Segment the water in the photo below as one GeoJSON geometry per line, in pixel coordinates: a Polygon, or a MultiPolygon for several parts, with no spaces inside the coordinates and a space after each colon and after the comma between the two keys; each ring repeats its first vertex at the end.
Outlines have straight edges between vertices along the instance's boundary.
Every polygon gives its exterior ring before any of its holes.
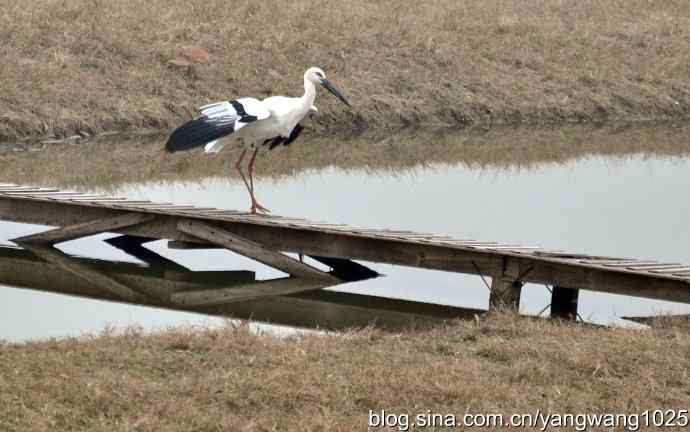
{"type": "MultiPolygon", "coordinates": [[[[271,176],[260,178],[256,187],[258,199],[275,213],[325,221],[428,232],[596,254],[690,263],[690,200],[684,199],[690,179],[689,135],[682,129],[629,129],[520,131],[491,134],[417,135],[382,139],[364,138],[348,143],[308,140],[281,153],[260,157],[258,170],[271,176]]],[[[30,182],[116,192],[119,196],[225,208],[246,208],[249,201],[238,178],[222,176],[233,155],[208,158],[198,154],[179,158],[158,154],[158,143],[136,143],[109,159],[102,144],[66,147],[10,156],[20,164],[52,163],[53,182],[42,181],[45,174],[29,176],[30,182]],[[132,159],[129,174],[117,162],[138,153],[148,155],[149,168],[132,159]],[[99,157],[110,165],[114,174],[92,176],[99,157]],[[68,157],[81,158],[81,169],[60,169],[68,157]]],[[[184,323],[218,324],[219,318],[5,287],[0,290],[0,338],[13,340],[96,332],[108,324],[117,326],[138,325],[151,329],[184,323]]],[[[465,307],[486,308],[489,294],[478,277],[442,272],[366,263],[386,277],[339,286],[337,290],[465,307]]],[[[597,322],[610,322],[621,316],[690,312],[690,306],[584,291],[580,294],[579,313],[585,319],[597,322]]],[[[162,241],[148,247],[195,270],[245,269],[257,271],[257,278],[277,277],[281,273],[226,251],[169,251],[162,241]]],[[[124,253],[103,243],[100,236],[63,244],[62,249],[68,253],[113,260],[133,260],[124,253]]],[[[544,286],[527,285],[522,294],[521,312],[536,314],[548,303],[548,292],[544,286]]],[[[0,228],[4,239],[41,230],[35,226],[1,223],[0,228]]],[[[22,182],[11,173],[2,181],[22,182]]]]}

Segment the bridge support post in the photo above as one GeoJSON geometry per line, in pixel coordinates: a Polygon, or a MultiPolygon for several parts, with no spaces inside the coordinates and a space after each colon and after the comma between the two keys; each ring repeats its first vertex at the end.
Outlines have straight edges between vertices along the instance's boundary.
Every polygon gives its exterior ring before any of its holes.
{"type": "Polygon", "coordinates": [[[519,267],[517,262],[513,260],[504,259],[502,271],[492,277],[491,290],[489,301],[489,311],[494,310],[497,308],[508,308],[519,312],[520,298],[523,282],[519,280],[519,267]]]}
{"type": "Polygon", "coordinates": [[[577,317],[577,313],[579,293],[578,289],[557,286],[553,286],[552,294],[551,309],[550,314],[552,318],[557,318],[574,321],[577,317]]]}

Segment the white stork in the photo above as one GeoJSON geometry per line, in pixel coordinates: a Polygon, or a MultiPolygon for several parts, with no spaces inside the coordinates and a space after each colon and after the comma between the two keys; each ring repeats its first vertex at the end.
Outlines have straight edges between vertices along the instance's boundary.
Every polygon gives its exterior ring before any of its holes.
{"type": "Polygon", "coordinates": [[[318,111],[313,104],[316,96],[316,84],[320,84],[349,107],[350,104],[337,88],[327,80],[325,74],[320,68],[312,67],[304,73],[304,95],[298,98],[279,96],[274,96],[261,100],[253,98],[243,98],[209,104],[199,108],[200,116],[185,123],[173,131],[166,144],[166,152],[186,151],[203,145],[206,153],[216,153],[231,141],[241,140],[245,146],[235,165],[251,197],[251,213],[261,212],[266,213],[270,211],[258,203],[255,197],[253,187],[253,168],[256,155],[260,147],[266,147],[270,150],[281,144],[287,146],[297,138],[303,129],[301,123],[310,111],[318,111]],[[242,172],[241,164],[248,147],[254,149],[248,167],[249,183],[242,172]]]}

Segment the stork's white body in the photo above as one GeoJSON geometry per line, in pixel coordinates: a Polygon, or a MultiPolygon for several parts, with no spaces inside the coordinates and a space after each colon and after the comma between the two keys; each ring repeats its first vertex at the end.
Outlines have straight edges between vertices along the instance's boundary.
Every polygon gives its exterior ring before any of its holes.
{"type": "MultiPolygon", "coordinates": [[[[230,142],[239,141],[243,142],[245,146],[254,147],[259,145],[267,140],[280,136],[288,138],[295,127],[312,111],[317,111],[317,108],[313,105],[316,93],[315,84],[305,77],[304,82],[305,92],[303,96],[298,98],[281,96],[274,96],[261,100],[250,98],[243,98],[237,99],[244,107],[247,114],[257,116],[257,120],[250,123],[242,123],[239,119],[235,121],[235,132],[227,137],[207,143],[204,148],[206,153],[217,153],[230,142]]],[[[236,111],[229,102],[221,102],[200,107],[201,114],[208,116],[228,116],[236,115],[236,111]]]]}

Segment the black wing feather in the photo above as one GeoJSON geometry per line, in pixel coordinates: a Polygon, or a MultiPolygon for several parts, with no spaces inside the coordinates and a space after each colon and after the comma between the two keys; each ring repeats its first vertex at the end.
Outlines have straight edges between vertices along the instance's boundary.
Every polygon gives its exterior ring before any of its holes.
{"type": "Polygon", "coordinates": [[[302,125],[298,123],[292,131],[290,135],[285,141],[282,145],[287,146],[295,140],[301,133],[303,129],[304,129],[302,125]]]}
{"type": "Polygon", "coordinates": [[[202,146],[209,142],[231,134],[234,130],[234,123],[237,118],[227,117],[223,117],[211,118],[204,116],[187,122],[173,131],[166,144],[166,152],[172,152],[190,150],[194,148],[202,146]]]}
{"type": "Polygon", "coordinates": [[[283,138],[285,137],[280,136],[276,137],[271,140],[267,140],[269,143],[270,141],[269,147],[269,151],[274,149],[275,147],[279,145],[287,139],[283,138]]]}
{"type": "Polygon", "coordinates": [[[277,146],[281,144],[287,146],[295,140],[301,133],[304,128],[298,123],[293,129],[290,134],[287,138],[281,136],[277,137],[270,141],[269,150],[273,150],[277,146]]]}

